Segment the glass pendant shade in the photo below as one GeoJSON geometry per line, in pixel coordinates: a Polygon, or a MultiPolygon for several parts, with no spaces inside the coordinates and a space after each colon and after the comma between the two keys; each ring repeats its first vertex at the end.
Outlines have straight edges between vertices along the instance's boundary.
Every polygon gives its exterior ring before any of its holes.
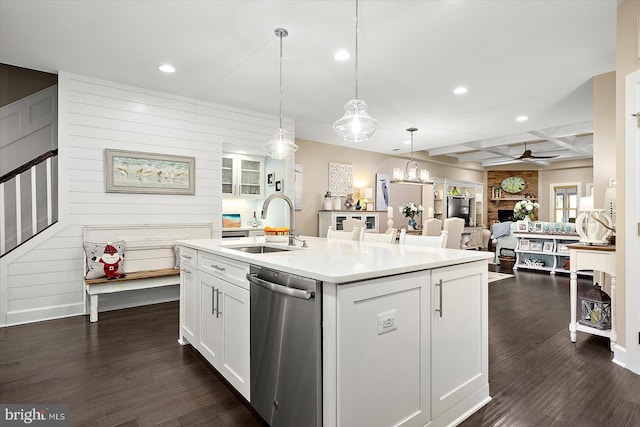
{"type": "Polygon", "coordinates": [[[296,152],[298,148],[292,140],[288,131],[280,127],[273,135],[270,141],[265,145],[265,149],[273,159],[285,159],[291,156],[296,152]]]}
{"type": "Polygon", "coordinates": [[[344,106],[345,113],[342,118],[335,122],[333,126],[334,130],[343,137],[346,142],[356,143],[368,140],[374,134],[378,127],[378,121],[370,116],[367,111],[368,107],[366,103],[362,100],[355,99],[350,101],[344,106]]]}

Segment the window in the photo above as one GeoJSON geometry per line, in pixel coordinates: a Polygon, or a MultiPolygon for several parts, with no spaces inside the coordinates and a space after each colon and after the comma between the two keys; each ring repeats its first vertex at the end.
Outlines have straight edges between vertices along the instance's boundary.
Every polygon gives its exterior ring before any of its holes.
{"type": "Polygon", "coordinates": [[[578,190],[577,186],[554,186],[554,204],[552,217],[554,222],[575,222],[577,214],[578,202],[578,190]]]}

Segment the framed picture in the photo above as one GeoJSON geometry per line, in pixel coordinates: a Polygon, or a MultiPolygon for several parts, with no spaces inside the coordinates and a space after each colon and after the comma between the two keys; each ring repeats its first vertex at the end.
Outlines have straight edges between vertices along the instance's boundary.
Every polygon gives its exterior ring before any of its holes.
{"type": "Polygon", "coordinates": [[[282,190],[282,180],[277,180],[279,181],[275,181],[275,191],[277,192],[281,192],[282,190]]]}
{"type": "Polygon", "coordinates": [[[545,241],[543,245],[543,252],[553,252],[553,242],[551,241],[545,241]]]}
{"type": "Polygon", "coordinates": [[[520,220],[516,222],[517,226],[517,231],[520,232],[527,232],[529,231],[528,226],[528,221],[524,220],[520,220]]]}
{"type": "Polygon", "coordinates": [[[543,247],[543,243],[542,242],[538,242],[534,241],[532,242],[530,242],[530,250],[533,251],[542,251],[543,247]]]}
{"type": "Polygon", "coordinates": [[[275,182],[275,173],[272,172],[267,174],[267,185],[269,186],[273,186],[275,182]]]}
{"type": "Polygon", "coordinates": [[[543,223],[541,222],[535,222],[534,225],[534,231],[537,233],[541,233],[544,231],[543,228],[543,223]]]}
{"type": "Polygon", "coordinates": [[[119,150],[105,149],[106,192],[185,195],[195,195],[195,157],[189,157],[119,150]]]}
{"type": "Polygon", "coordinates": [[[520,239],[519,242],[519,249],[522,250],[529,250],[530,242],[529,240],[525,239],[520,239]]]}
{"type": "Polygon", "coordinates": [[[374,209],[374,204],[370,202],[369,201],[366,205],[366,210],[371,211],[375,210],[374,209]]]}
{"type": "Polygon", "coordinates": [[[390,189],[389,187],[390,179],[388,175],[379,173],[376,173],[376,178],[375,209],[379,211],[386,211],[389,206],[390,200],[390,189]]]}
{"type": "Polygon", "coordinates": [[[558,246],[557,251],[560,253],[569,253],[569,249],[567,245],[568,244],[562,243],[558,243],[558,246]]]}

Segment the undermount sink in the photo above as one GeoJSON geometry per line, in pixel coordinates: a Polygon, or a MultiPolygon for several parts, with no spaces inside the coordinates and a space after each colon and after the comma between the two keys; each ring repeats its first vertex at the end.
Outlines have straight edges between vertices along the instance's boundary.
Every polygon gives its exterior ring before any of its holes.
{"type": "Polygon", "coordinates": [[[290,251],[291,249],[287,247],[278,247],[262,245],[250,245],[246,246],[224,246],[225,248],[250,253],[256,254],[269,253],[277,252],[290,251]]]}

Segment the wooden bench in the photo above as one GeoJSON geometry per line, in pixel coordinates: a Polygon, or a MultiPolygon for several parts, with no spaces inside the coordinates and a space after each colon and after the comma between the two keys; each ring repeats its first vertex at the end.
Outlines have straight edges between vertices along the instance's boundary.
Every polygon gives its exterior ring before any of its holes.
{"type": "Polygon", "coordinates": [[[106,278],[85,279],[85,288],[87,294],[85,312],[89,312],[91,322],[98,322],[98,297],[102,294],[153,288],[165,286],[178,285],[180,271],[176,268],[175,245],[176,240],[195,239],[206,239],[212,237],[212,231],[211,224],[162,224],[158,225],[124,225],[102,226],[86,226],[84,232],[84,242],[113,242],[122,240],[126,242],[124,262],[125,277],[110,280],[106,278]]]}

